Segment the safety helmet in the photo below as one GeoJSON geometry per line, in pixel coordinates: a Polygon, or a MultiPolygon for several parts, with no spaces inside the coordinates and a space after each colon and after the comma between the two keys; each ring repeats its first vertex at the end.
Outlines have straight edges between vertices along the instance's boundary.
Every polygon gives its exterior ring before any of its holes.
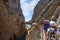
{"type": "Polygon", "coordinates": [[[57,26],[57,25],[54,21],[50,21],[50,26],[57,26]]]}
{"type": "Polygon", "coordinates": [[[49,21],[50,20],[44,20],[44,24],[47,24],[49,21]]]}

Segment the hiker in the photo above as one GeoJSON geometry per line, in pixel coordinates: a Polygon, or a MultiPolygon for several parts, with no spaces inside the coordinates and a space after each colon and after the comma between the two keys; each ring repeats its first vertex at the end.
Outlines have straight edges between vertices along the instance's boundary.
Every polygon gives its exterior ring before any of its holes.
{"type": "Polygon", "coordinates": [[[56,33],[57,29],[56,30],[57,25],[54,21],[50,21],[50,28],[48,28],[47,33],[47,38],[51,40],[51,39],[54,40],[55,40],[56,36],[57,37],[56,33]]]}
{"type": "Polygon", "coordinates": [[[47,37],[47,31],[49,27],[50,29],[50,21],[48,20],[44,20],[44,29],[45,37],[47,37]]]}

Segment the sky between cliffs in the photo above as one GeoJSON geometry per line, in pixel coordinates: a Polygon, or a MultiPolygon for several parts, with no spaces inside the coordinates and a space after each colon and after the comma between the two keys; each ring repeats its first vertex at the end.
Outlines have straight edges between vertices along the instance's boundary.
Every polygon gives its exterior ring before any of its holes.
{"type": "Polygon", "coordinates": [[[27,21],[31,20],[34,10],[35,6],[37,5],[38,1],[41,1],[39,0],[20,0],[21,4],[21,6],[25,19],[25,21],[27,21]]]}

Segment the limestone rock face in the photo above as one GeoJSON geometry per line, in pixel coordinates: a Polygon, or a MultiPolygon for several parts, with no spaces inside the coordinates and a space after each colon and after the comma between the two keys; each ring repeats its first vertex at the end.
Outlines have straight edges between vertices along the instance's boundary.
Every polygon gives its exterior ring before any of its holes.
{"type": "MultiPolygon", "coordinates": [[[[11,40],[12,37],[12,40],[15,40],[13,39],[15,34],[16,37],[22,37],[27,34],[27,30],[25,26],[25,22],[24,24],[25,20],[24,17],[22,13],[22,11],[20,7],[20,0],[0,0],[0,40],[11,40]],[[13,36],[13,34],[14,34],[14,35],[13,36]]],[[[21,38],[20,40],[22,40],[21,38]]]]}
{"type": "Polygon", "coordinates": [[[44,16],[45,17],[47,18],[45,19],[50,19],[51,21],[51,18],[53,19],[52,20],[57,21],[58,15],[60,15],[56,13],[56,9],[60,6],[60,0],[55,0],[51,3],[53,4],[48,8],[48,12],[47,10],[44,16]],[[54,16],[56,17],[54,18],[51,17],[54,16]]]}
{"type": "Polygon", "coordinates": [[[51,0],[40,0],[36,6],[34,10],[34,15],[33,13],[32,21],[34,21],[36,17],[37,18],[38,17],[40,13],[47,5],[51,0]]]}
{"type": "Polygon", "coordinates": [[[55,15],[56,13],[55,17],[58,16],[57,23],[59,26],[60,24],[60,5],[56,10],[55,15]]]}
{"type": "Polygon", "coordinates": [[[56,20],[57,16],[54,15],[56,15],[55,12],[58,6],[60,6],[60,0],[51,0],[47,0],[47,3],[46,0],[45,1],[44,3],[43,0],[39,2],[35,8],[34,13],[32,19],[32,21],[37,20],[35,19],[39,16],[40,16],[44,15],[42,16],[49,20],[51,20],[51,18],[53,19],[52,20],[56,21],[56,20]],[[51,16],[55,16],[56,18],[52,18],[53,17],[51,16]],[[53,1],[51,4],[49,3],[52,1],[53,1]],[[46,4],[45,5],[45,3],[46,3],[46,4]],[[49,6],[48,7],[48,5],[49,5],[49,6]],[[46,7],[46,8],[45,9],[45,7],[46,7]],[[39,15],[40,14],[42,15],[39,15]]]}
{"type": "Polygon", "coordinates": [[[54,16],[58,18],[59,17],[60,19],[60,7],[59,5],[56,9],[55,14],[54,16]]]}

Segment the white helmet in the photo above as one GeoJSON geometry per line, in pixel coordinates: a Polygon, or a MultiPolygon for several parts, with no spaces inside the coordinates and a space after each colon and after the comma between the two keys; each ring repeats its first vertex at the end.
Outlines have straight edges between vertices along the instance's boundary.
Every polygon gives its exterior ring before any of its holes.
{"type": "Polygon", "coordinates": [[[44,20],[44,24],[45,24],[50,21],[48,20],[44,20]]]}
{"type": "Polygon", "coordinates": [[[57,25],[54,21],[50,21],[50,26],[57,26],[57,25]]]}
{"type": "Polygon", "coordinates": [[[44,22],[48,21],[50,20],[44,20],[44,22]]]}

